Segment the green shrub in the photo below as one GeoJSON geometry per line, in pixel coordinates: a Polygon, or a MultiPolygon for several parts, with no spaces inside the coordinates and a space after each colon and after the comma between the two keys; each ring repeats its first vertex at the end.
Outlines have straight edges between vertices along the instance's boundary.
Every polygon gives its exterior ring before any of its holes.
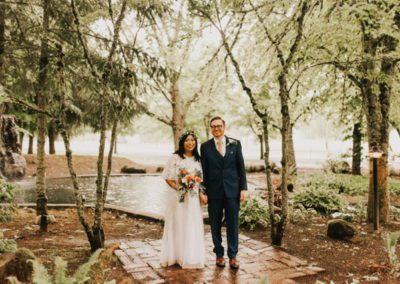
{"type": "Polygon", "coordinates": [[[257,225],[266,226],[269,224],[269,218],[268,207],[265,201],[263,201],[258,195],[254,194],[249,196],[249,198],[245,203],[241,205],[239,213],[239,225],[247,227],[252,231],[257,225]]]}
{"type": "MultiPolygon", "coordinates": [[[[303,187],[308,188],[319,188],[324,189],[331,190],[337,193],[342,193],[348,195],[355,196],[364,195],[368,193],[369,187],[369,177],[367,176],[352,175],[338,174],[308,174],[306,175],[301,175],[300,180],[303,187]]],[[[392,178],[389,178],[388,187],[389,185],[389,190],[392,194],[400,195],[400,180],[392,178]]]]}
{"type": "Polygon", "coordinates": [[[310,188],[294,196],[295,204],[300,204],[306,208],[312,208],[321,213],[327,214],[338,211],[342,208],[342,201],[338,195],[330,191],[322,189],[310,188]]]}
{"type": "Polygon", "coordinates": [[[13,252],[15,252],[17,249],[17,245],[15,241],[16,240],[8,239],[0,239],[0,253],[13,252]]]}
{"type": "Polygon", "coordinates": [[[7,205],[4,204],[0,205],[0,221],[8,221],[12,219],[12,215],[15,211],[17,207],[15,201],[15,192],[18,188],[16,186],[1,179],[0,180],[0,203],[7,203],[7,205]]]}
{"type": "Polygon", "coordinates": [[[331,172],[331,173],[342,174],[347,174],[351,173],[351,169],[350,165],[347,161],[332,159],[328,159],[323,166],[324,171],[328,173],[331,172]]]}
{"type": "Polygon", "coordinates": [[[389,261],[391,268],[391,274],[395,276],[397,278],[400,274],[400,264],[396,251],[398,239],[400,238],[400,232],[390,232],[383,236],[383,237],[385,248],[388,255],[389,261]]]}
{"type": "Polygon", "coordinates": [[[318,214],[315,209],[311,208],[307,209],[301,204],[296,204],[295,208],[294,209],[291,205],[289,208],[290,212],[289,217],[290,215],[290,222],[293,223],[301,223],[306,222],[306,221],[314,216],[318,215],[318,214]]]}
{"type": "Polygon", "coordinates": [[[302,185],[307,188],[324,189],[332,191],[336,193],[341,193],[353,196],[358,195],[363,195],[368,192],[368,188],[369,184],[368,178],[369,177],[338,174],[323,174],[325,175],[317,174],[309,175],[302,178],[302,185]]]}
{"type": "MultiPolygon", "coordinates": [[[[58,257],[55,259],[53,276],[51,276],[45,267],[35,259],[33,260],[29,260],[30,263],[32,263],[34,272],[33,276],[32,283],[39,284],[66,284],[85,283],[90,280],[89,273],[93,264],[97,263],[100,254],[102,250],[100,249],[95,252],[86,263],[80,266],[72,277],[69,277],[66,275],[67,271],[67,262],[62,259],[63,258],[58,257]]],[[[116,283],[113,279],[112,281],[105,282],[109,284],[116,283]]],[[[13,283],[18,283],[17,281],[13,283]]]]}

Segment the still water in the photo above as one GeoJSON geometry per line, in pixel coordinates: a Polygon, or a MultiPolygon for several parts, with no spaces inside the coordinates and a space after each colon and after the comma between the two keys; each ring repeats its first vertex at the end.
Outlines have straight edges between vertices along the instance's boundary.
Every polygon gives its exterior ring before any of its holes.
{"type": "MultiPolygon", "coordinates": [[[[165,182],[159,175],[131,175],[127,176],[114,176],[110,178],[109,188],[107,195],[107,203],[124,207],[129,209],[142,211],[159,214],[163,214],[167,191],[165,182]]],[[[58,178],[56,179],[50,179],[46,181],[47,187],[48,203],[61,204],[67,204],[65,203],[75,204],[75,199],[70,178],[58,178]]],[[[23,181],[17,183],[20,189],[16,195],[17,203],[36,203],[35,184],[35,179],[23,181]]],[[[96,190],[95,177],[80,177],[79,180],[80,187],[88,204],[94,203],[96,190]]]]}

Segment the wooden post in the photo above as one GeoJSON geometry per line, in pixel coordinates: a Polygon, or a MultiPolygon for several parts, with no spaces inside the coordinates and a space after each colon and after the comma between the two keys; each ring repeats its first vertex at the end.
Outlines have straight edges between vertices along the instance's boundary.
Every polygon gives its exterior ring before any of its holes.
{"type": "Polygon", "coordinates": [[[372,158],[373,166],[373,191],[374,195],[373,200],[373,214],[374,230],[379,230],[379,198],[378,177],[378,160],[382,157],[382,153],[377,150],[379,149],[375,146],[369,154],[369,157],[372,158]]]}

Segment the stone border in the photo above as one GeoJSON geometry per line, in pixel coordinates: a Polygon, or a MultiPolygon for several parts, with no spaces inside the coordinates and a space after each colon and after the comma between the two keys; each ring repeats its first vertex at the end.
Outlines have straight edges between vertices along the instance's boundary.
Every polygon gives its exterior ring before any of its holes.
{"type": "MultiPolygon", "coordinates": [[[[161,214],[145,212],[144,211],[134,210],[119,206],[110,204],[105,204],[104,207],[106,209],[124,213],[130,216],[138,218],[141,218],[153,221],[158,221],[163,222],[164,220],[162,215],[161,214]]],[[[46,205],[49,208],[61,209],[66,208],[75,208],[77,204],[58,204],[50,203],[46,205]]],[[[36,207],[36,203],[17,203],[18,208],[19,207],[27,207],[29,208],[36,207]]],[[[1,203],[0,206],[6,206],[11,205],[8,203],[1,203]]],[[[94,206],[86,204],[85,207],[89,208],[93,208],[94,206]]]]}

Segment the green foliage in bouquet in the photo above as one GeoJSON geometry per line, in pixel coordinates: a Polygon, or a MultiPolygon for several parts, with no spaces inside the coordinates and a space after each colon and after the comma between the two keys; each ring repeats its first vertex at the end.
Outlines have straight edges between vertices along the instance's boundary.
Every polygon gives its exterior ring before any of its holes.
{"type": "Polygon", "coordinates": [[[239,225],[247,227],[252,231],[257,225],[266,226],[269,224],[269,217],[268,208],[266,202],[261,199],[258,195],[254,194],[249,196],[249,198],[245,204],[240,205],[239,218],[239,225]]]}
{"type": "Polygon", "coordinates": [[[12,219],[12,213],[15,212],[16,208],[15,197],[15,192],[17,188],[16,186],[12,184],[0,179],[0,203],[7,203],[7,205],[3,204],[1,204],[0,209],[0,221],[5,222],[3,221],[8,221],[12,219]]]}
{"type": "Polygon", "coordinates": [[[327,214],[338,211],[342,208],[342,201],[340,197],[336,194],[330,191],[322,189],[313,188],[309,188],[309,189],[294,196],[294,200],[296,204],[300,204],[306,208],[312,208],[321,213],[327,214]]]}

